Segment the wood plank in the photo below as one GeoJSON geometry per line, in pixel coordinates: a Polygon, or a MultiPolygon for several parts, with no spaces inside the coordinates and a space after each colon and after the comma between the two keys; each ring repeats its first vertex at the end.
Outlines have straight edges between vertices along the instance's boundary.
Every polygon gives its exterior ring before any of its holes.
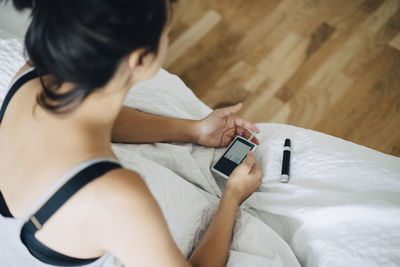
{"type": "Polygon", "coordinates": [[[318,70],[306,84],[306,86],[295,97],[290,100],[291,112],[287,122],[301,127],[312,128],[321,120],[323,120],[323,114],[333,106],[349,89],[353,81],[353,79],[341,73],[343,69],[358,52],[360,48],[369,45],[365,41],[368,36],[376,34],[385,24],[394,13],[398,7],[398,0],[384,2],[375,12],[371,14],[368,18],[357,30],[318,70]]]}
{"type": "Polygon", "coordinates": [[[351,90],[347,91],[331,110],[323,116],[330,119],[321,120],[313,129],[324,132],[360,144],[364,144],[371,148],[376,149],[390,153],[396,156],[400,156],[400,132],[399,128],[400,124],[400,52],[388,46],[382,55],[368,65],[367,71],[357,80],[351,90]],[[340,128],[335,126],[340,124],[340,128]]]}
{"type": "Polygon", "coordinates": [[[167,68],[186,52],[189,48],[195,44],[209,32],[211,28],[212,28],[219,22],[221,18],[220,14],[213,10],[209,10],[203,17],[171,44],[169,48],[169,53],[165,65],[167,68]]]}
{"type": "Polygon", "coordinates": [[[243,61],[239,61],[231,67],[226,73],[222,75],[220,79],[216,81],[214,90],[209,90],[203,98],[204,101],[208,103],[211,107],[216,108],[232,105],[242,101],[248,96],[248,93],[242,85],[243,81],[253,72],[253,67],[243,61]],[[220,100],[223,99],[223,101],[220,100]]]}
{"type": "Polygon", "coordinates": [[[398,49],[396,50],[400,50],[400,32],[399,34],[389,42],[390,46],[393,46],[391,47],[398,49]]]}
{"type": "Polygon", "coordinates": [[[302,88],[307,86],[307,83],[327,61],[335,53],[340,49],[343,45],[367,18],[369,15],[362,11],[359,6],[363,2],[357,1],[335,3],[337,6],[331,1],[327,1],[327,5],[323,6],[324,10],[321,15],[317,14],[313,20],[320,22],[314,26],[308,26],[309,30],[306,35],[309,39],[308,56],[301,67],[277,93],[276,97],[285,102],[287,102],[295,96],[302,88]],[[337,16],[333,16],[332,13],[338,13],[337,16]],[[330,13],[329,10],[337,11],[330,13]]]}
{"type": "Polygon", "coordinates": [[[368,44],[366,39],[370,36],[376,35],[377,33],[395,12],[399,6],[399,2],[396,0],[388,0],[377,9],[357,30],[351,37],[349,40],[344,43],[343,47],[336,52],[318,71],[308,83],[312,86],[318,86],[322,83],[326,84],[330,84],[334,78],[335,73],[337,73],[342,70],[360,48],[368,44]]]}
{"type": "MultiPolygon", "coordinates": [[[[305,39],[298,35],[294,34],[288,34],[286,39],[285,39],[264,59],[257,65],[257,70],[244,85],[245,89],[251,92],[261,87],[264,92],[260,98],[264,103],[268,103],[273,96],[285,83],[298,68],[305,58],[307,43],[305,39]]],[[[248,114],[265,114],[264,110],[266,105],[255,105],[251,104],[244,107],[240,114],[247,118],[251,116],[248,114]]],[[[272,119],[272,116],[268,117],[264,115],[264,120],[272,119]]]]}

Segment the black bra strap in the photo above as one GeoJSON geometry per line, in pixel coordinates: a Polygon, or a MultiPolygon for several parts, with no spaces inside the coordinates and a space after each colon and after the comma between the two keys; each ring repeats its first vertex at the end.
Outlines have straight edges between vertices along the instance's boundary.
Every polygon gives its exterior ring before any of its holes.
{"type": "Polygon", "coordinates": [[[13,217],[10,211],[9,210],[8,206],[7,206],[4,198],[0,190],[0,214],[4,216],[4,217],[8,217],[12,218],[13,217]]]}
{"type": "Polygon", "coordinates": [[[32,69],[18,78],[13,84],[9,90],[3,102],[2,106],[0,110],[0,124],[2,120],[6,109],[11,99],[20,87],[27,82],[31,80],[39,77],[39,73],[35,70],[37,69],[32,69]]]}
{"type": "Polygon", "coordinates": [[[106,161],[101,162],[95,163],[84,169],[78,173],[67,182],[34,214],[30,218],[24,225],[22,231],[27,231],[31,234],[33,234],[40,229],[53,214],[68,200],[79,190],[87,184],[93,180],[111,170],[122,167],[117,163],[106,161]]]}

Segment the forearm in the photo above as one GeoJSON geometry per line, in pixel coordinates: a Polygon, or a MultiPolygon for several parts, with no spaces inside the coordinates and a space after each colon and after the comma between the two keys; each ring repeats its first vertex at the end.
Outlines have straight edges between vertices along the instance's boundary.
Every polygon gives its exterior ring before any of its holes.
{"type": "Polygon", "coordinates": [[[195,267],[199,267],[214,266],[212,267],[226,266],[229,253],[229,249],[231,242],[233,229],[235,218],[239,204],[236,199],[228,194],[224,193],[222,197],[217,211],[215,216],[208,229],[204,235],[199,245],[195,250],[189,260],[195,267]]]}
{"type": "Polygon", "coordinates": [[[195,142],[194,134],[195,134],[196,121],[192,120],[180,119],[164,117],[146,113],[127,107],[122,107],[121,111],[113,127],[112,134],[112,142],[129,143],[141,143],[164,142],[195,142]]]}

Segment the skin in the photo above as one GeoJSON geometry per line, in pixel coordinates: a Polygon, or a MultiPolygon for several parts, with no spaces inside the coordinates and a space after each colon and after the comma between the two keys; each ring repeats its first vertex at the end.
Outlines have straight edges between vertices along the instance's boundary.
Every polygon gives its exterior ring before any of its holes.
{"type": "MultiPolygon", "coordinates": [[[[250,136],[245,128],[258,132],[257,126],[233,114],[241,108],[241,104],[216,110],[201,121],[183,120],[156,116],[121,106],[130,87],[136,83],[153,77],[164,62],[167,53],[169,24],[162,34],[158,55],[148,54],[139,65],[139,57],[143,51],[139,49],[127,56],[120,65],[118,71],[105,87],[93,93],[71,114],[59,116],[51,114],[36,104],[35,98],[42,88],[38,78],[27,83],[13,96],[0,126],[0,189],[13,216],[17,218],[21,217],[39,195],[59,176],[81,162],[97,157],[109,157],[117,159],[110,146],[110,142],[194,142],[211,147],[227,146],[235,134],[250,136]]],[[[49,247],[63,254],[79,258],[98,257],[109,251],[115,255],[127,266],[226,266],[234,221],[239,204],[260,186],[262,172],[251,151],[247,158],[230,176],[216,215],[199,245],[188,260],[182,255],[173,240],[159,206],[141,177],[133,171],[124,169],[113,170],[92,182],[80,190],[56,212],[36,235],[37,239],[49,247]]],[[[63,83],[61,90],[68,90],[73,84],[63,83]]],[[[30,66],[28,62],[17,75],[30,66]]]]}

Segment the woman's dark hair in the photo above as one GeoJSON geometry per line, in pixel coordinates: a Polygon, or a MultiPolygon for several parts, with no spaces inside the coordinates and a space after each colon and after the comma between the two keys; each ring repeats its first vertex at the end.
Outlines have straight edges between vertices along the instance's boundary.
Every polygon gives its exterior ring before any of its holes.
{"type": "Polygon", "coordinates": [[[157,54],[161,35],[167,21],[167,4],[166,0],[59,0],[13,0],[14,6],[19,10],[27,8],[32,8],[32,20],[25,37],[25,48],[29,59],[37,69],[41,75],[50,74],[55,77],[55,82],[45,85],[40,75],[43,89],[37,98],[38,104],[54,113],[63,113],[71,111],[76,107],[94,90],[103,86],[112,78],[118,67],[121,60],[135,50],[140,48],[144,49],[142,57],[149,53],[157,54]],[[59,92],[60,85],[65,82],[71,82],[77,86],[68,92],[59,92]]]}

